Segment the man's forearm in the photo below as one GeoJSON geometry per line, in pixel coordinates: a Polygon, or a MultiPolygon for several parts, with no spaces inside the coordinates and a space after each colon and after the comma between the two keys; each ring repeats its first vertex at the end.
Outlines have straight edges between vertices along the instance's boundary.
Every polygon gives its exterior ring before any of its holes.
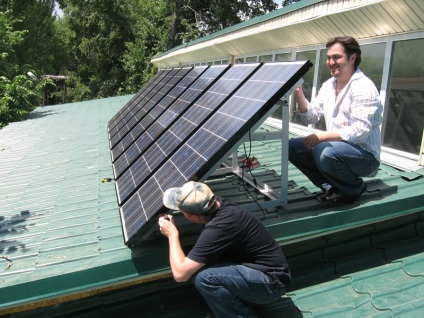
{"type": "Polygon", "coordinates": [[[298,111],[302,113],[307,112],[308,108],[309,101],[308,103],[308,101],[304,95],[303,91],[299,90],[301,91],[295,91],[295,95],[297,99],[298,105],[298,111]]]}
{"type": "Polygon", "coordinates": [[[169,255],[170,263],[174,278],[178,281],[182,278],[181,268],[185,258],[185,255],[182,249],[179,239],[179,235],[173,235],[168,238],[169,242],[169,255]]]}

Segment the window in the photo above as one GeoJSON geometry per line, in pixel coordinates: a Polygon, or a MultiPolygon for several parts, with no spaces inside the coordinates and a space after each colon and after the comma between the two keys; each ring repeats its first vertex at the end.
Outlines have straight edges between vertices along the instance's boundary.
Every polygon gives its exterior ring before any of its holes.
{"type": "Polygon", "coordinates": [[[292,54],[290,53],[280,53],[275,55],[275,61],[291,61],[291,58],[292,54]]]}
{"type": "Polygon", "coordinates": [[[381,87],[382,78],[385,52],[386,48],[386,43],[376,43],[378,44],[361,45],[362,59],[361,63],[359,67],[365,74],[368,77],[373,81],[379,91],[380,91],[381,87]]]}
{"type": "Polygon", "coordinates": [[[246,57],[245,62],[248,63],[257,62],[257,57],[255,56],[249,56],[251,57],[246,57]]]}
{"type": "Polygon", "coordinates": [[[267,62],[272,61],[272,55],[264,55],[259,57],[259,62],[267,62]]]}
{"type": "Polygon", "coordinates": [[[235,59],[235,64],[240,64],[244,63],[244,58],[239,58],[235,59]]]}
{"type": "Polygon", "coordinates": [[[385,123],[383,133],[383,146],[414,154],[419,154],[424,124],[424,56],[422,48],[424,47],[424,39],[414,39],[394,42],[393,46],[391,66],[391,71],[387,96],[385,119],[385,123]]]}

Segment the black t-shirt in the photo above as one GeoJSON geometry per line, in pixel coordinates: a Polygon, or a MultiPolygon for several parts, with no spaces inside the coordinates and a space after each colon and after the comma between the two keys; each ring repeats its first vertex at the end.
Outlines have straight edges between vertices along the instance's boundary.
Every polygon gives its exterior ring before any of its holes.
{"type": "Polygon", "coordinates": [[[199,237],[195,245],[189,253],[187,257],[196,262],[209,265],[217,261],[226,261],[244,265],[251,268],[257,269],[278,280],[285,285],[290,282],[290,271],[285,257],[281,249],[275,240],[258,218],[243,208],[226,199],[218,196],[217,198],[221,205],[215,216],[206,224],[199,237]]]}

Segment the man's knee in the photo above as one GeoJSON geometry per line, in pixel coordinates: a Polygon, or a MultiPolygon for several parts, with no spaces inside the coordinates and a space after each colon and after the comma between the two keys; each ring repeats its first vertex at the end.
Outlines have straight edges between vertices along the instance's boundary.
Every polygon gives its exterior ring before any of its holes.
{"type": "Polygon", "coordinates": [[[212,286],[217,285],[217,282],[214,282],[213,276],[208,270],[208,268],[204,268],[206,269],[202,269],[193,275],[192,280],[193,285],[194,285],[197,290],[202,290],[207,286],[212,286]]]}
{"type": "Polygon", "coordinates": [[[331,147],[332,146],[326,143],[322,143],[318,145],[313,149],[313,153],[314,159],[317,165],[320,169],[326,171],[324,170],[331,169],[329,170],[337,169],[340,163],[339,156],[335,148],[331,147]]]}

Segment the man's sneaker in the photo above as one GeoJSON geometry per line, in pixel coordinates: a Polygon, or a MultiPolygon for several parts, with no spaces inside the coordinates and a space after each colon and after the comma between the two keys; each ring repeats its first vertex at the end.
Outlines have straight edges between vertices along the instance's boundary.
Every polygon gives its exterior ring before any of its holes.
{"type": "Polygon", "coordinates": [[[364,184],[361,190],[357,195],[353,196],[347,196],[340,194],[338,194],[340,195],[331,201],[337,204],[351,204],[355,202],[364,192],[366,189],[366,185],[364,184]]]}
{"type": "Polygon", "coordinates": [[[317,200],[321,203],[329,202],[334,200],[340,195],[339,193],[335,187],[331,187],[331,188],[324,193],[325,194],[317,195],[317,200]]]}

